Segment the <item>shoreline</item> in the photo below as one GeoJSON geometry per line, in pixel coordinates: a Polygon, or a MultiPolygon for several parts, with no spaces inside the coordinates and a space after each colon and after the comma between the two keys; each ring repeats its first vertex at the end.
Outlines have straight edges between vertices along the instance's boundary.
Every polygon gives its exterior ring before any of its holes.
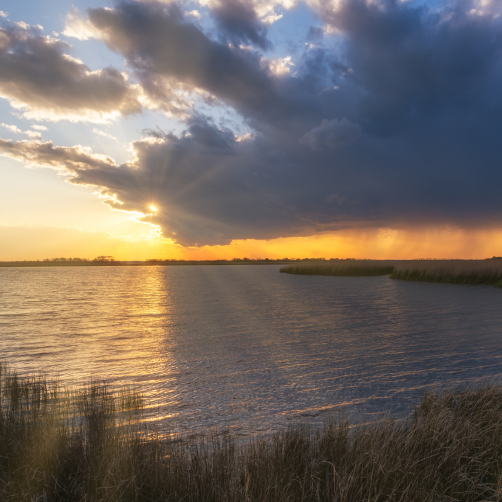
{"type": "Polygon", "coordinates": [[[279,272],[300,275],[353,276],[379,276],[388,275],[391,279],[420,282],[472,285],[487,285],[502,288],[502,258],[479,260],[370,260],[359,260],[339,262],[299,264],[287,264],[279,272]]]}
{"type": "Polygon", "coordinates": [[[211,261],[182,261],[160,262],[136,261],[91,262],[55,262],[33,261],[28,261],[0,262],[0,268],[23,268],[46,267],[97,267],[101,266],[108,267],[135,266],[159,267],[162,266],[190,266],[213,265],[285,265],[293,262],[283,260],[273,261],[272,260],[266,261],[244,261],[231,261],[219,260],[211,261]]]}
{"type": "Polygon", "coordinates": [[[495,384],[425,393],[407,418],[397,420],[391,417],[369,425],[352,427],[349,421],[335,418],[319,431],[301,424],[277,431],[269,438],[253,438],[241,445],[231,438],[213,437],[184,441],[179,437],[160,438],[154,424],[141,424],[142,396],[130,390],[111,392],[104,383],[87,382],[71,388],[44,375],[20,377],[5,364],[0,363],[0,379],[2,398],[0,405],[0,499],[5,500],[87,501],[97,500],[110,502],[183,500],[187,502],[212,501],[243,502],[344,500],[348,502],[398,500],[405,502],[444,500],[494,500],[500,489],[502,446],[502,386],[495,384]]]}

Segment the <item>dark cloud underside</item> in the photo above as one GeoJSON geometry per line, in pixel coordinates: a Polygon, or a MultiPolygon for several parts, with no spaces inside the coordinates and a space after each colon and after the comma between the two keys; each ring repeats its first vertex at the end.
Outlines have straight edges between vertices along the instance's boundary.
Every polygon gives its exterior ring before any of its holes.
{"type": "MultiPolygon", "coordinates": [[[[369,226],[451,225],[485,227],[498,225],[502,214],[499,190],[502,179],[502,17],[489,10],[475,11],[477,3],[459,0],[438,11],[398,1],[345,0],[333,11],[320,2],[317,13],[323,24],[336,30],[340,41],[335,52],[322,43],[295,61],[295,73],[276,74],[258,50],[269,47],[263,27],[245,4],[222,2],[212,10],[219,31],[210,35],[184,18],[178,6],[153,3],[121,2],[113,9],[89,9],[89,22],[109,48],[122,55],[144,89],[155,89],[156,99],[169,101],[167,82],[214,96],[219,102],[234,109],[254,134],[245,140],[194,111],[180,136],[155,130],[150,137],[133,143],[137,158],[133,163],[115,167],[112,161],[78,157],[83,151],[32,142],[0,142],[0,153],[46,165],[65,165],[73,174],[72,182],[97,185],[123,202],[122,209],[144,211],[151,202],[161,209],[150,221],[162,226],[165,234],[185,245],[226,243],[236,238],[266,238],[311,234],[322,231],[369,226]],[[257,49],[239,48],[240,43],[252,43],[257,49]]],[[[309,40],[326,40],[317,29],[309,31],[309,40]]]]}
{"type": "Polygon", "coordinates": [[[228,41],[237,46],[241,44],[247,44],[251,43],[264,50],[271,48],[271,42],[267,39],[266,32],[266,28],[261,24],[255,11],[249,3],[238,0],[221,0],[212,10],[212,14],[216,21],[220,34],[220,38],[224,41],[228,41]]]}

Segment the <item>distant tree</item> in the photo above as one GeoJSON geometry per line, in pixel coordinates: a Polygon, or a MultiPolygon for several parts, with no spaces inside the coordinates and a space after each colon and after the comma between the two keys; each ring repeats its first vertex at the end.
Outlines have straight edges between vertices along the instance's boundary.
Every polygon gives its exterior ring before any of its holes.
{"type": "Polygon", "coordinates": [[[115,260],[116,259],[112,256],[99,256],[92,260],[94,262],[114,262],[115,260]]]}

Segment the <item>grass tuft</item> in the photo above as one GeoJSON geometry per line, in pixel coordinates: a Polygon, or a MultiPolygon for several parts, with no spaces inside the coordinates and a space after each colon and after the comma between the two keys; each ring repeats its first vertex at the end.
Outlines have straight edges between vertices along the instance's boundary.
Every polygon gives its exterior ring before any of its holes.
{"type": "Polygon", "coordinates": [[[391,501],[502,501],[502,388],[497,385],[486,385],[480,388],[426,393],[410,417],[403,420],[389,419],[363,427],[351,427],[347,421],[332,421],[319,431],[300,425],[278,432],[272,437],[242,444],[214,439],[194,441],[164,438],[136,423],[141,413],[141,398],[133,392],[111,393],[105,384],[89,383],[73,389],[41,376],[22,378],[4,365],[0,365],[0,501],[49,501],[108,502],[148,501],[221,502],[362,501],[378,502],[391,501]]]}

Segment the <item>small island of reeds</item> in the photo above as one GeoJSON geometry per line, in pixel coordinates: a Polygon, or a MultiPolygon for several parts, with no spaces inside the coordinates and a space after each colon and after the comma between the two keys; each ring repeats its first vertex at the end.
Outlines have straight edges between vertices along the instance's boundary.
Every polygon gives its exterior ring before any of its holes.
{"type": "Polygon", "coordinates": [[[502,287],[502,258],[495,257],[484,260],[356,260],[352,259],[338,260],[326,260],[306,263],[290,264],[281,268],[279,272],[300,275],[358,276],[371,276],[388,275],[393,279],[413,281],[452,283],[459,284],[481,284],[502,287]]]}
{"type": "Polygon", "coordinates": [[[171,501],[181,502],[265,502],[324,501],[417,502],[502,500],[502,388],[497,385],[426,393],[408,418],[398,420],[391,417],[369,425],[352,427],[349,422],[334,419],[319,431],[302,424],[277,432],[271,437],[254,439],[244,443],[212,438],[197,440],[175,436],[162,436],[152,427],[141,423],[142,397],[133,391],[113,392],[103,383],[90,382],[72,387],[43,376],[21,377],[4,365],[0,365],[0,501],[85,502],[171,501]]]}
{"type": "Polygon", "coordinates": [[[280,269],[280,273],[286,273],[300,275],[317,275],[340,276],[375,276],[388,275],[392,273],[394,269],[394,265],[395,261],[377,260],[363,260],[343,259],[341,260],[326,260],[314,262],[293,264],[285,266],[280,269]]]}
{"type": "Polygon", "coordinates": [[[425,260],[405,261],[396,263],[390,277],[396,279],[415,281],[453,283],[460,284],[478,284],[493,285],[498,287],[502,287],[502,258],[494,258],[486,260],[425,260]]]}

